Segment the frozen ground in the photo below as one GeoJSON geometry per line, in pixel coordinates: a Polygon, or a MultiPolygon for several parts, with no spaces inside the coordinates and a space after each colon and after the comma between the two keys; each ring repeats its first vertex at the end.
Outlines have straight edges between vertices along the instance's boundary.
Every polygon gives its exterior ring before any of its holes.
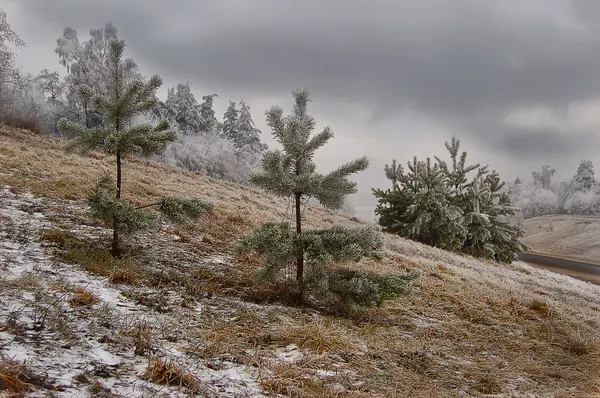
{"type": "MultiPolygon", "coordinates": [[[[17,196],[4,187],[0,193],[0,266],[2,274],[0,293],[0,356],[24,364],[34,373],[40,375],[59,397],[87,397],[100,390],[117,396],[136,397],[165,396],[188,396],[190,389],[156,384],[144,379],[150,359],[161,358],[171,360],[197,381],[196,388],[208,395],[212,394],[225,397],[259,397],[263,395],[255,374],[252,369],[233,363],[224,358],[214,358],[209,367],[207,361],[194,358],[185,349],[190,343],[189,330],[210,315],[211,307],[219,311],[219,301],[188,310],[180,308],[168,314],[159,314],[126,298],[117,287],[102,278],[90,274],[74,266],[57,261],[49,255],[39,240],[40,230],[54,226],[50,219],[60,218],[61,214],[50,209],[60,209],[64,204],[26,196],[17,196]],[[74,305],[73,300],[79,287],[97,296],[97,302],[90,305],[74,305]],[[144,333],[152,336],[149,350],[152,355],[139,355],[135,352],[142,343],[144,333]]],[[[89,234],[100,233],[91,227],[86,228],[78,227],[80,233],[89,234]]],[[[30,396],[48,396],[48,389],[42,389],[30,396]]]]}

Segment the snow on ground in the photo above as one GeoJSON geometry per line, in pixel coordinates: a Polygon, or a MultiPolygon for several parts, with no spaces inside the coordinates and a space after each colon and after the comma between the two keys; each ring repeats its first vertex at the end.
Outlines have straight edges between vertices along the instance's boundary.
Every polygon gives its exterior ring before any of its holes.
{"type": "MultiPolygon", "coordinates": [[[[105,279],[88,273],[76,266],[63,263],[50,256],[40,242],[40,230],[54,226],[51,219],[64,216],[62,211],[55,211],[61,204],[27,195],[18,195],[3,187],[0,193],[0,358],[11,359],[24,365],[35,374],[43,375],[59,397],[91,397],[92,388],[103,389],[114,396],[136,397],[161,396],[189,396],[189,389],[155,384],[142,378],[150,359],[135,352],[143,342],[143,330],[153,330],[150,349],[152,357],[169,359],[199,380],[204,394],[208,396],[237,397],[263,397],[256,374],[246,367],[224,359],[216,366],[206,366],[205,360],[194,358],[183,349],[193,342],[198,345],[197,338],[188,337],[186,331],[202,321],[203,313],[210,309],[210,305],[201,305],[193,309],[161,314],[126,298],[117,287],[105,279]],[[76,305],[70,301],[79,287],[94,294],[100,300],[92,305],[76,305]]],[[[94,227],[78,227],[80,233],[99,235],[104,231],[94,227]]],[[[48,391],[40,390],[29,395],[33,397],[47,396],[48,391]]],[[[218,262],[225,262],[228,258],[222,257],[218,262]]]]}

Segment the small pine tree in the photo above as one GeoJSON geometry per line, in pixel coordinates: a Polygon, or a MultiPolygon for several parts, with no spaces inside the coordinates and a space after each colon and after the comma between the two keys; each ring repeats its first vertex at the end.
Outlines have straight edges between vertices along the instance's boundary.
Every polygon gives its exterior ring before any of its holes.
{"type": "Polygon", "coordinates": [[[61,132],[72,140],[67,144],[66,150],[82,153],[98,150],[116,157],[116,186],[110,177],[102,178],[92,191],[88,201],[93,216],[103,221],[113,229],[112,250],[113,256],[121,255],[120,234],[130,234],[149,227],[154,218],[152,214],[141,210],[154,205],[173,222],[180,222],[186,217],[196,218],[212,206],[196,198],[173,198],[163,197],[160,201],[138,208],[122,200],[122,159],[130,155],[138,155],[149,156],[162,153],[168,143],[176,140],[176,133],[169,131],[169,124],[164,121],[154,126],[149,124],[132,125],[134,118],[151,111],[156,105],[155,93],[162,83],[160,78],[156,75],[146,82],[136,76],[129,74],[127,64],[123,61],[124,41],[113,40],[110,44],[107,64],[108,70],[108,79],[105,92],[91,97],[95,110],[103,116],[104,128],[90,128],[61,118],[59,125],[61,132]]]}
{"type": "Polygon", "coordinates": [[[263,171],[251,176],[251,182],[278,196],[292,198],[295,211],[295,230],[287,223],[268,223],[241,240],[240,251],[254,251],[264,257],[263,277],[272,280],[287,276],[287,266],[295,265],[295,276],[296,300],[305,302],[307,291],[315,293],[319,297],[335,297],[346,309],[360,305],[376,305],[405,291],[409,279],[415,276],[389,276],[388,283],[368,273],[328,267],[329,262],[357,261],[366,256],[377,256],[377,250],[383,245],[379,231],[370,227],[353,229],[336,227],[330,229],[304,230],[302,212],[303,200],[313,197],[327,208],[338,209],[344,205],[345,197],[356,192],[356,183],[349,181],[348,176],[368,168],[368,159],[364,157],[348,163],[325,175],[318,173],[313,158],[315,151],[327,143],[334,135],[328,126],[319,134],[311,137],[316,121],[306,112],[310,94],[306,90],[294,91],[295,105],[291,114],[284,118],[281,107],[272,107],[266,114],[268,124],[275,138],[284,149],[268,151],[263,158],[263,171]]]}
{"type": "MultiPolygon", "coordinates": [[[[408,173],[401,172],[397,175],[398,187],[395,191],[376,189],[372,190],[379,201],[375,211],[379,218],[379,224],[388,231],[415,240],[447,250],[458,250],[471,255],[501,262],[512,262],[525,247],[520,241],[523,236],[523,230],[510,221],[517,211],[511,204],[509,193],[501,192],[505,184],[501,182],[498,173],[488,171],[488,166],[466,165],[467,152],[460,153],[460,141],[454,137],[445,145],[451,157],[452,167],[448,167],[447,163],[436,157],[437,163],[432,164],[429,158],[426,162],[420,162],[415,158],[412,163],[408,162],[408,173]],[[475,175],[470,181],[468,174],[475,171],[475,175]]],[[[389,179],[389,166],[384,171],[389,179]]]]}

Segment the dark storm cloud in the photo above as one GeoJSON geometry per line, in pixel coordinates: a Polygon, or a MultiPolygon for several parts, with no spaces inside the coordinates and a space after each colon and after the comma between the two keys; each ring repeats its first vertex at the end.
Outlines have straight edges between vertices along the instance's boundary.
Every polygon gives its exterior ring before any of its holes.
{"type": "MultiPolygon", "coordinates": [[[[538,131],[506,125],[504,119],[512,110],[534,106],[565,108],[573,101],[583,101],[600,96],[600,3],[586,0],[510,0],[491,2],[472,0],[357,1],[353,0],[323,1],[183,1],[24,1],[19,4],[33,15],[67,26],[99,27],[106,21],[113,21],[132,50],[159,74],[190,82],[263,97],[287,95],[292,88],[308,87],[316,98],[337,98],[358,102],[372,110],[374,120],[384,120],[407,108],[447,126],[451,131],[468,136],[483,148],[505,150],[511,156],[581,150],[590,136],[588,132],[548,128],[538,131]]],[[[387,129],[372,133],[386,139],[399,133],[387,129]]]]}

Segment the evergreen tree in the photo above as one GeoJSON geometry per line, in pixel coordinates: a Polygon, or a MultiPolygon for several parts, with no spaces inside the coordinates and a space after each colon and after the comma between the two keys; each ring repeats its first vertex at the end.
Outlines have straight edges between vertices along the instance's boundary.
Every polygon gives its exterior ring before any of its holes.
{"type": "Polygon", "coordinates": [[[256,128],[251,116],[249,106],[242,101],[240,101],[240,107],[237,130],[238,130],[238,137],[236,141],[236,147],[241,148],[248,146],[256,152],[261,152],[266,150],[266,145],[261,143],[260,138],[261,131],[257,128],[256,128]]]}
{"type": "MultiPolygon", "coordinates": [[[[452,167],[448,167],[447,163],[436,157],[437,164],[430,161],[420,162],[415,158],[412,163],[408,162],[408,174],[401,172],[397,175],[398,187],[395,191],[376,189],[372,190],[379,201],[375,212],[379,217],[379,224],[390,232],[447,250],[459,250],[471,255],[503,262],[513,262],[524,247],[520,241],[524,234],[520,226],[511,224],[511,217],[515,215],[516,209],[512,206],[509,195],[502,191],[505,185],[494,170],[490,173],[487,166],[474,165],[466,166],[467,152],[460,153],[460,141],[453,137],[450,143],[444,144],[450,155],[452,167]],[[475,172],[473,178],[469,179],[470,172],[475,172]]],[[[389,175],[389,167],[384,172],[389,175]]]]}
{"type": "Polygon", "coordinates": [[[466,232],[461,223],[462,219],[462,214],[460,209],[453,205],[448,190],[448,179],[442,168],[437,164],[433,164],[429,158],[424,162],[419,160],[415,157],[412,162],[407,163],[409,173],[398,175],[399,186],[396,191],[390,191],[374,190],[374,194],[380,200],[375,212],[380,218],[379,223],[389,231],[405,237],[447,250],[456,250],[462,246],[466,232]]]}
{"type": "Polygon", "coordinates": [[[198,134],[202,132],[205,122],[200,113],[200,108],[194,96],[188,83],[178,83],[176,87],[169,89],[167,99],[164,104],[161,105],[162,117],[176,124],[180,130],[184,135],[194,133],[198,134]]]}
{"type": "Polygon", "coordinates": [[[385,172],[386,178],[392,181],[392,190],[395,191],[397,190],[398,186],[399,177],[403,174],[403,170],[402,165],[397,165],[396,162],[395,158],[392,162],[391,166],[385,165],[385,172]]]}
{"type": "Polygon", "coordinates": [[[109,44],[107,59],[107,81],[103,92],[90,97],[95,110],[102,116],[105,127],[91,129],[63,118],[58,125],[62,133],[72,139],[67,146],[67,150],[75,150],[81,153],[97,150],[116,156],[116,186],[110,177],[102,178],[94,189],[88,200],[93,216],[103,221],[113,229],[112,248],[113,256],[121,255],[120,234],[129,234],[149,227],[154,218],[152,214],[141,210],[154,205],[173,222],[180,222],[185,216],[197,217],[212,206],[198,199],[192,198],[172,198],[164,197],[158,202],[138,208],[122,200],[122,159],[130,155],[139,155],[148,156],[162,153],[168,143],[174,141],[176,134],[168,130],[169,126],[167,122],[162,122],[154,126],[149,124],[133,125],[134,118],[150,111],[156,106],[155,93],[162,83],[160,78],[156,75],[146,82],[140,78],[129,73],[129,67],[123,57],[125,45],[123,41],[112,40],[109,44]]]}
{"type": "Polygon", "coordinates": [[[202,122],[201,127],[201,131],[204,132],[221,133],[218,131],[220,124],[215,116],[215,112],[213,109],[213,101],[214,97],[218,97],[217,93],[203,96],[203,101],[200,105],[199,111],[202,122]]]}
{"type": "Polygon", "coordinates": [[[295,230],[287,222],[266,224],[250,235],[242,239],[240,249],[244,251],[255,251],[264,257],[263,275],[273,281],[281,277],[286,278],[287,266],[294,264],[296,299],[301,302],[305,301],[307,291],[315,293],[320,298],[333,296],[346,308],[362,305],[379,305],[384,300],[406,291],[409,277],[393,275],[385,276],[344,269],[327,267],[329,262],[356,261],[365,256],[375,256],[382,245],[382,239],[378,231],[369,227],[352,229],[337,227],[329,229],[303,230],[302,208],[304,199],[314,198],[325,207],[336,209],[343,207],[346,196],[356,192],[356,183],[349,181],[348,176],[368,168],[368,159],[364,157],[348,163],[325,175],[316,172],[316,166],[312,159],[316,150],[326,144],[334,135],[328,126],[320,133],[312,136],[316,121],[307,113],[309,98],[308,90],[293,91],[295,105],[291,114],[284,118],[282,107],[273,107],[265,114],[273,135],[284,149],[268,151],[263,158],[263,172],[252,175],[251,182],[276,195],[291,198],[294,204],[295,230]]]}
{"type": "Polygon", "coordinates": [[[585,192],[589,191],[597,185],[595,178],[595,173],[592,161],[587,160],[583,159],[578,167],[576,174],[573,178],[572,182],[574,186],[577,190],[585,192]]]}
{"type": "Polygon", "coordinates": [[[222,136],[225,138],[235,142],[238,136],[238,124],[239,112],[236,108],[235,102],[229,100],[229,106],[226,111],[223,118],[223,123],[222,136]]]}

